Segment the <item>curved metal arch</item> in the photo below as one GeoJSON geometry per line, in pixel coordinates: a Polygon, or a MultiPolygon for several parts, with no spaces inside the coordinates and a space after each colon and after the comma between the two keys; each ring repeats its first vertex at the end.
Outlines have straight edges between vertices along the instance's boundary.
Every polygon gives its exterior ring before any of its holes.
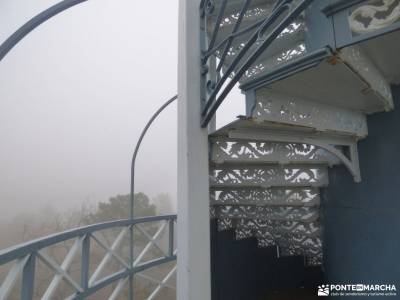
{"type": "MultiPolygon", "coordinates": [[[[137,155],[144,137],[150,127],[154,121],[164,109],[170,105],[173,102],[178,99],[178,95],[174,95],[174,96],[165,102],[151,117],[143,129],[136,144],[133,155],[132,154],[131,167],[130,192],[130,209],[129,216],[132,221],[134,218],[134,200],[135,186],[134,182],[135,178],[135,166],[137,155]]],[[[133,227],[131,227],[130,234],[130,246],[129,253],[131,266],[133,266],[134,260],[134,248],[133,241],[134,243],[133,227]]],[[[133,298],[133,280],[129,280],[129,299],[132,300],[133,298]]],[[[129,276],[133,276],[132,272],[129,276]]]]}
{"type": "Polygon", "coordinates": [[[22,39],[36,28],[46,21],[60,13],[74,6],[89,0],[65,0],[61,2],[54,5],[40,13],[31,19],[23,25],[8,38],[0,45],[0,61],[8,54],[11,49],[19,43],[22,39]]]}
{"type": "Polygon", "coordinates": [[[178,95],[174,95],[174,96],[165,102],[151,117],[144,128],[143,129],[135,147],[131,162],[131,183],[130,196],[131,204],[130,217],[133,218],[134,216],[134,209],[133,205],[134,197],[134,189],[135,169],[135,165],[138,152],[144,137],[150,127],[154,121],[164,109],[170,105],[173,102],[178,99],[178,95]]]}

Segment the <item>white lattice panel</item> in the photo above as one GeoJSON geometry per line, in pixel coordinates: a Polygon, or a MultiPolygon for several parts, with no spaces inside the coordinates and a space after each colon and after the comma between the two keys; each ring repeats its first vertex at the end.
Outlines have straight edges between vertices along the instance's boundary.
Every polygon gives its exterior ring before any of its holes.
{"type": "Polygon", "coordinates": [[[215,207],[215,211],[216,217],[224,219],[225,218],[230,218],[268,220],[288,221],[311,222],[315,222],[319,217],[319,207],[270,207],[248,206],[219,206],[215,207]]]}
{"type": "Polygon", "coordinates": [[[244,165],[242,166],[225,166],[221,167],[215,166],[210,175],[210,183],[212,187],[231,187],[231,188],[244,186],[257,187],[280,187],[285,186],[289,187],[296,186],[310,187],[325,186],[328,184],[328,171],[326,167],[322,166],[267,166],[256,166],[244,165]]]}
{"type": "Polygon", "coordinates": [[[246,205],[269,206],[315,206],[320,204],[320,199],[318,189],[308,188],[285,188],[257,189],[254,188],[250,189],[217,189],[210,193],[211,201],[211,205],[246,205]]]}
{"type": "Polygon", "coordinates": [[[261,142],[241,140],[236,140],[224,138],[216,138],[212,140],[211,161],[215,163],[242,162],[240,163],[278,163],[282,164],[287,163],[304,163],[327,164],[331,165],[340,164],[340,160],[336,157],[323,149],[320,148],[313,145],[290,143],[268,142],[261,142]]]}

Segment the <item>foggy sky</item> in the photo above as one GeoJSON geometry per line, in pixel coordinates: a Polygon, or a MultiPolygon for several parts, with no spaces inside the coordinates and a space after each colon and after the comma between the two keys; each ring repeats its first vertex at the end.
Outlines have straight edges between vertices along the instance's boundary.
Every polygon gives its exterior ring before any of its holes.
{"type": "MultiPolygon", "coordinates": [[[[178,0],[158,1],[116,0],[89,0],[51,19],[32,32],[9,53],[0,64],[0,218],[4,220],[22,212],[29,212],[45,206],[63,209],[77,207],[84,201],[99,202],[115,195],[129,193],[130,161],[133,149],[141,130],[154,111],[177,92],[178,0]]],[[[176,104],[173,104],[158,118],[144,140],[137,163],[136,190],[146,192],[150,197],[166,191],[176,199],[177,127],[176,104]]],[[[42,0],[0,0],[0,42],[4,41],[8,36],[31,17],[58,1],[42,0]]],[[[232,101],[225,106],[219,124],[242,112],[243,103],[232,101]]]]}

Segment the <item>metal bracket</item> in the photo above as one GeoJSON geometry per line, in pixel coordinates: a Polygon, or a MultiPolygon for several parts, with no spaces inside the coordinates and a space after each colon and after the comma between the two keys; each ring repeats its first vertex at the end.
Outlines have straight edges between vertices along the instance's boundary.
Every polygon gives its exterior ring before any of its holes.
{"type": "Polygon", "coordinates": [[[317,133],[313,134],[298,132],[291,132],[267,130],[241,129],[234,129],[229,131],[229,138],[259,141],[280,142],[307,144],[319,147],[329,152],[341,160],[352,175],[355,182],[361,182],[361,178],[358,155],[357,140],[352,137],[327,135],[322,133],[317,133]],[[348,147],[348,152],[346,153],[337,147],[348,147]]]}

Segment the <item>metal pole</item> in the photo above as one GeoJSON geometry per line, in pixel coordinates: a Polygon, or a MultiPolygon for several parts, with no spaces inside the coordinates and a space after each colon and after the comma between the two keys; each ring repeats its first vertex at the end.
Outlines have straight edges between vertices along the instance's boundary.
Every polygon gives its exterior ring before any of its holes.
{"type": "MultiPolygon", "coordinates": [[[[149,128],[153,122],[163,110],[178,98],[178,95],[176,95],[171,98],[158,109],[152,116],[142,131],[137,143],[132,157],[131,166],[131,170],[130,193],[130,214],[129,216],[132,221],[134,218],[134,193],[135,165],[136,159],[140,146],[145,135],[149,128]]],[[[133,226],[131,226],[130,231],[130,267],[133,268],[134,256],[133,226]]],[[[133,298],[133,275],[131,275],[129,279],[129,299],[132,300],[133,298]]]]}

